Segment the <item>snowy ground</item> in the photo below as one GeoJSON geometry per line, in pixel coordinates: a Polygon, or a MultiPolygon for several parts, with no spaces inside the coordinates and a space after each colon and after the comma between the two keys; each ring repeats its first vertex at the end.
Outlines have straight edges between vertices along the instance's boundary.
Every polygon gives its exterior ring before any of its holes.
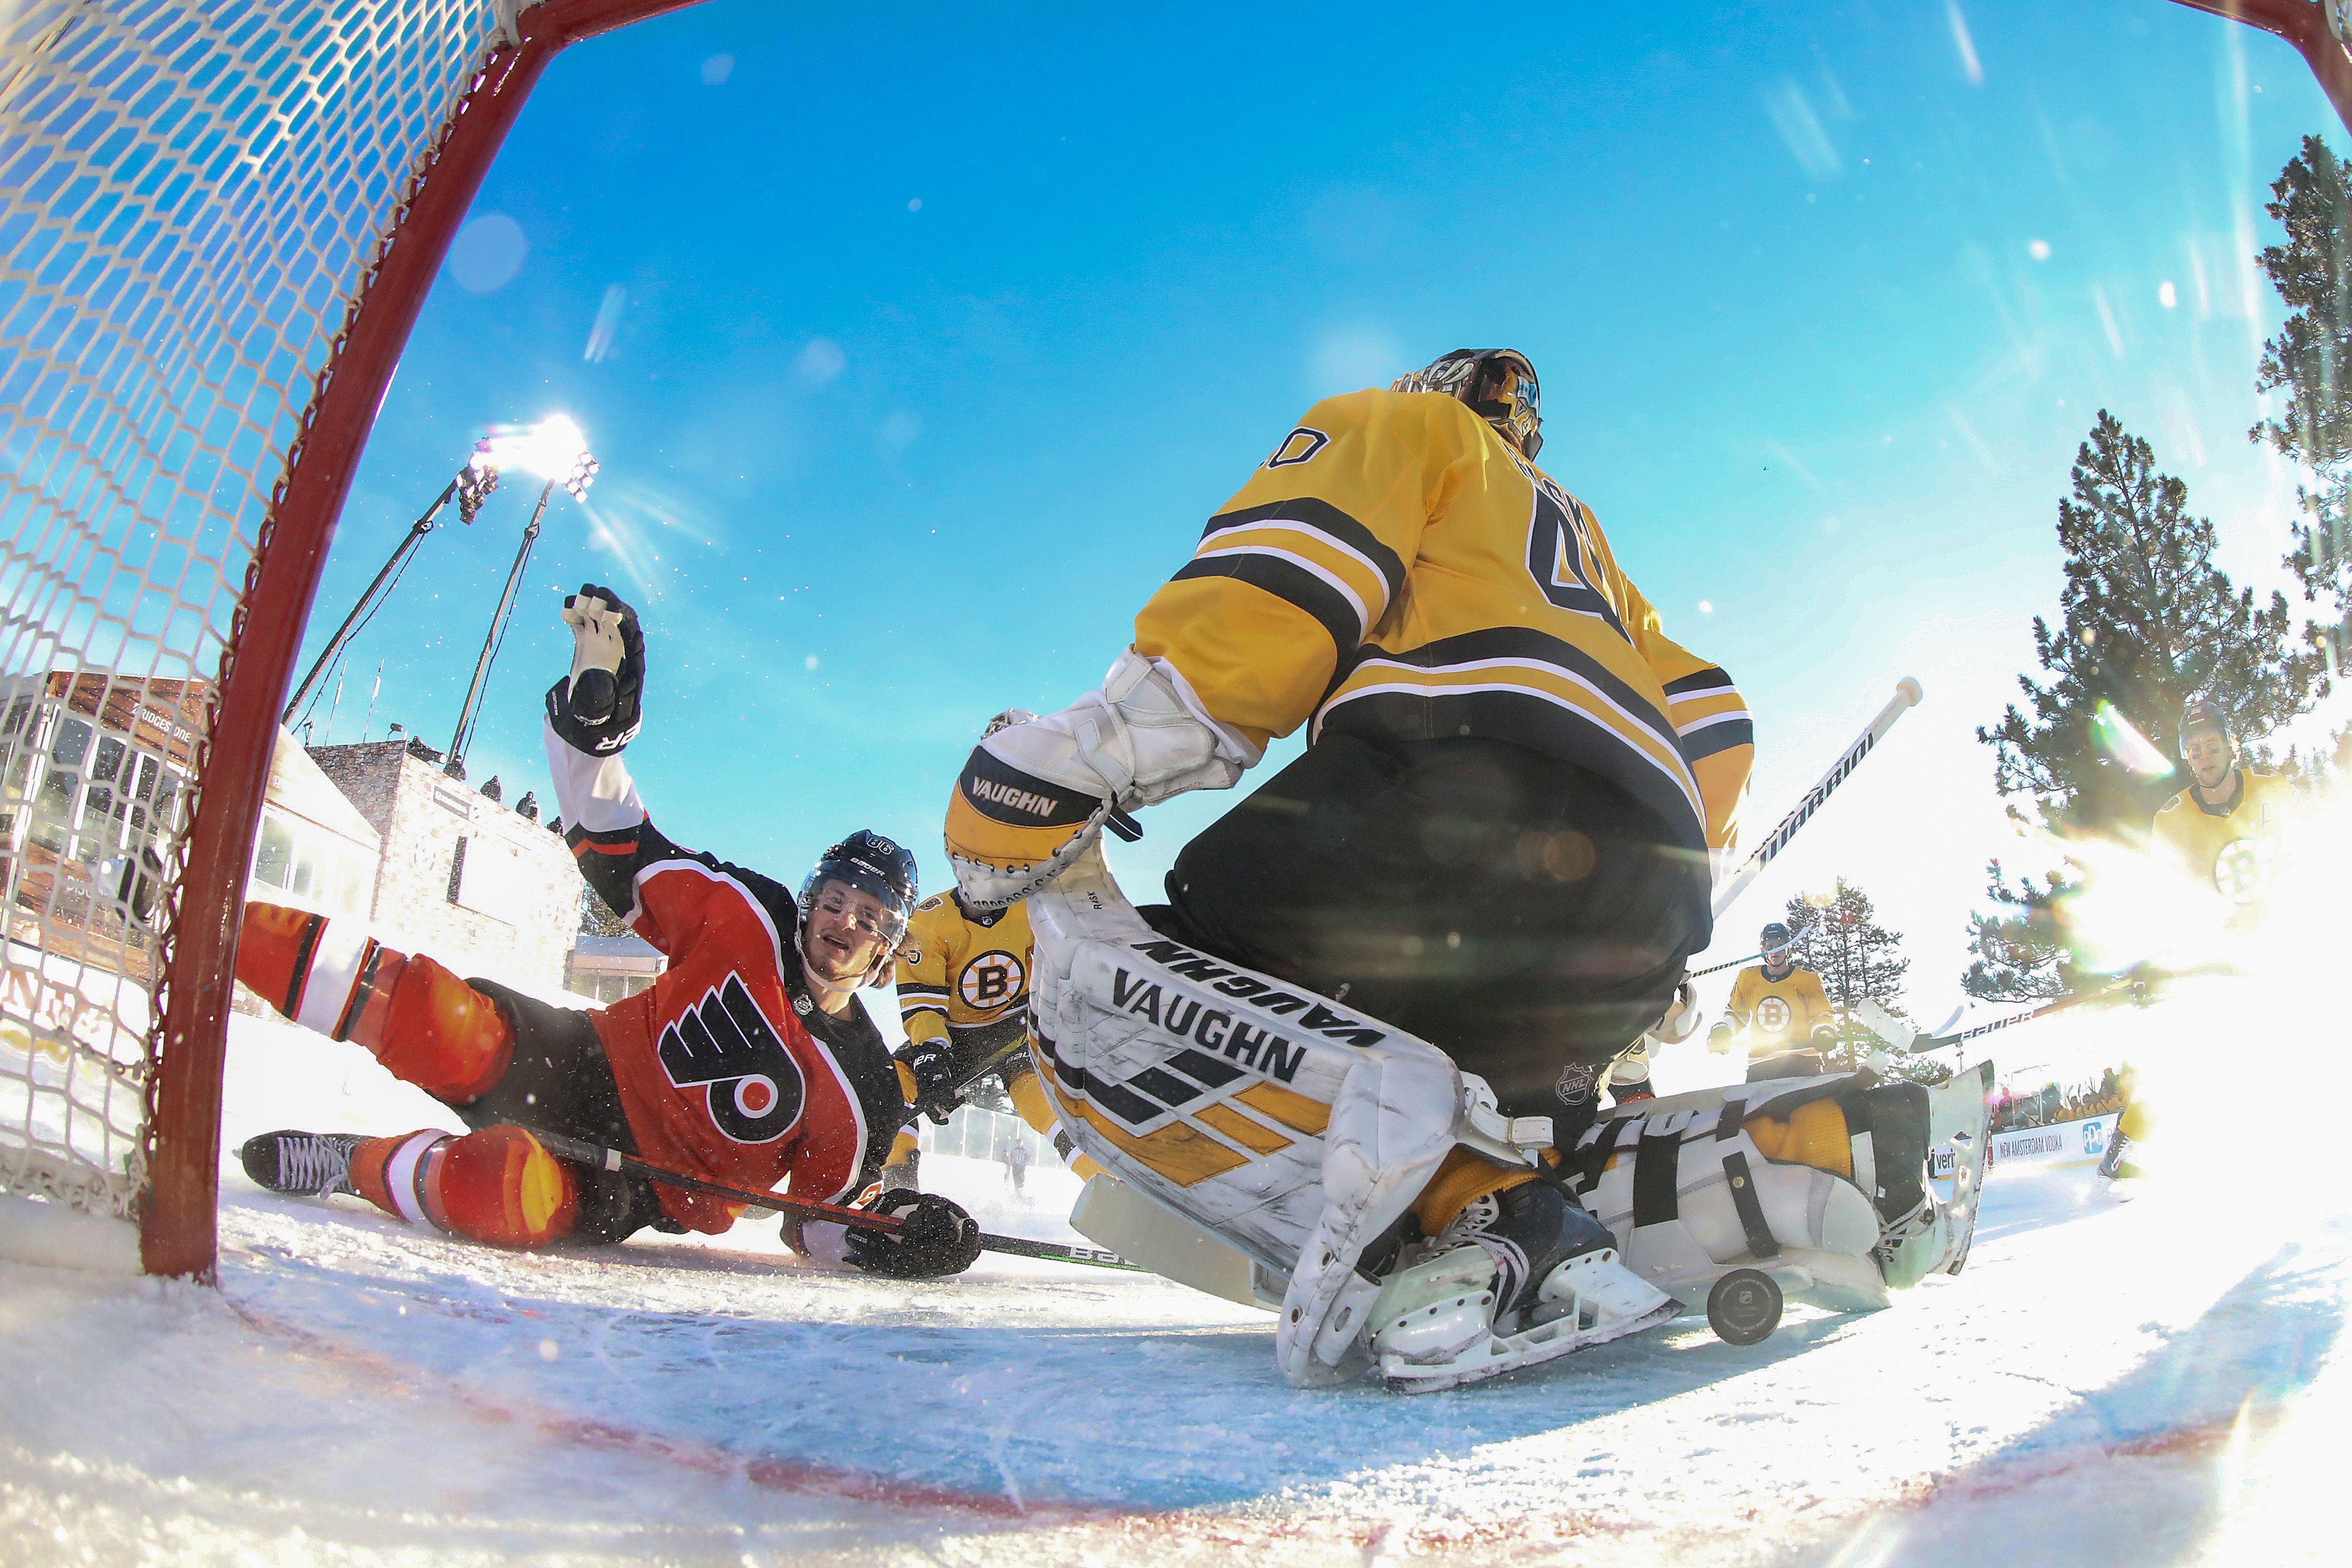
{"type": "MultiPolygon", "coordinates": [[[[220,1291],[0,1264],[0,1563],[682,1563],[1574,1562],[1780,1564],[1974,1563],[2026,1551],[2083,1563],[2337,1561],[2326,1489],[2352,1436],[2352,1381],[2341,1339],[2352,1238],[2341,1205],[2295,1203],[2291,1180],[2266,1184],[2263,1208],[2200,1188],[2112,1202],[2079,1170],[1994,1177],[1972,1263],[1873,1316],[1801,1315],[1756,1348],[1725,1346],[1696,1318],[1525,1377],[1437,1396],[1288,1390],[1271,1368],[1269,1319],[1144,1277],[992,1257],[953,1281],[896,1285],[801,1264],[751,1224],[715,1246],[666,1238],[610,1252],[509,1257],[401,1227],[353,1201],[283,1202],[226,1176],[220,1291]]],[[[278,1124],[393,1131],[430,1121],[431,1106],[317,1036],[238,1020],[227,1141],[278,1124]]],[[[930,1184],[969,1201],[990,1228],[1057,1238],[1073,1183],[1045,1172],[1015,1201],[994,1166],[936,1160],[930,1184]]]]}

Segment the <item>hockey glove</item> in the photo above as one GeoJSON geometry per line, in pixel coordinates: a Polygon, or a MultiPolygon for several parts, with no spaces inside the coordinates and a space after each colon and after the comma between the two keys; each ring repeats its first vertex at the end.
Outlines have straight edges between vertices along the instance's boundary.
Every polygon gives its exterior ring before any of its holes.
{"type": "Polygon", "coordinates": [[[1729,1021],[1718,1021],[1710,1032],[1708,1041],[1708,1050],[1715,1054],[1729,1054],[1734,1032],[1729,1021]]]}
{"type": "Polygon", "coordinates": [[[644,645],[636,614],[609,588],[584,584],[577,594],[566,597],[562,616],[575,636],[575,655],[571,673],[548,690],[545,711],[552,731],[573,749],[593,757],[616,754],[632,740],[641,726],[641,703],[645,669],[644,645]]]}
{"type": "Polygon", "coordinates": [[[898,1216],[903,1227],[893,1234],[854,1227],[847,1233],[845,1261],[866,1273],[901,1279],[932,1279],[954,1275],[969,1268],[982,1251],[980,1227],[962,1208],[942,1196],[901,1189],[882,1194],[869,1212],[898,1216]]]}
{"type": "Polygon", "coordinates": [[[894,1055],[899,1066],[902,1090],[908,1104],[937,1124],[945,1124],[961,1101],[955,1091],[953,1053],[946,1041],[934,1038],[909,1042],[894,1055]]]}
{"type": "Polygon", "coordinates": [[[1209,720],[1199,709],[1172,666],[1128,651],[1120,655],[1099,689],[1061,711],[986,735],[965,764],[948,810],[945,841],[965,901],[981,910],[1003,908],[1045,885],[1082,857],[1108,819],[1192,789],[1231,787],[1263,750],[1209,720]]]}

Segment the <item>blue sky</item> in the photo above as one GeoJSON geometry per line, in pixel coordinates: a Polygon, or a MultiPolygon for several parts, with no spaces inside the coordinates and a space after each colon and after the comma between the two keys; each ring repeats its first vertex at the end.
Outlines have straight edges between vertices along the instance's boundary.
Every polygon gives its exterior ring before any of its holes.
{"type": "MultiPolygon", "coordinates": [[[[1520,346],[1544,378],[1548,468],[1591,505],[1673,635],[1732,670],[1759,720],[1758,829],[1769,824],[1907,671],[1930,696],[1727,927],[1727,957],[1781,897],[1846,873],[1910,936],[1917,1011],[1948,1011],[1983,858],[2010,851],[1974,726],[1994,721],[2058,585],[2053,509],[2095,409],[2111,406],[2221,524],[2228,565],[2268,584],[2283,545],[2293,479],[2248,445],[2254,360],[2279,311],[2250,254],[2273,237],[2262,191],[2306,132],[2342,132],[2299,59],[2275,40],[2159,2],[1634,7],[1631,18],[1356,5],[1311,10],[911,5],[874,10],[724,0],[573,48],[552,66],[488,179],[402,362],[341,521],[304,658],[311,657],[410,521],[488,426],[571,413],[604,465],[588,509],[553,508],[489,692],[469,771],[546,795],[537,695],[569,660],[557,595],[585,579],[612,583],[643,611],[653,653],[646,729],[629,757],[658,821],[676,837],[794,880],[823,845],[864,824],[917,846],[929,889],[947,883],[937,835],[949,781],[983,719],[1002,706],[1059,707],[1097,679],[1201,526],[1315,397],[1379,383],[1464,343],[1520,346]]],[[[530,500],[518,484],[472,527],[438,532],[352,657],[333,738],[356,739],[379,659],[384,684],[374,715],[444,745],[530,500]]],[[[1188,834],[1238,797],[1198,795],[1154,811],[1121,872],[1141,899],[1188,834]]]]}

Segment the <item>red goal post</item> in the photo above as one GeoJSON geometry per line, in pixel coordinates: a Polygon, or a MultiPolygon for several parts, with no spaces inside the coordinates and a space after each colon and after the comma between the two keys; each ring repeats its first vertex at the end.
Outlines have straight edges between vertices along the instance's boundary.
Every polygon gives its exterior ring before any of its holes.
{"type": "Polygon", "coordinates": [[[2293,45],[2302,55],[2347,129],[2352,129],[2352,53],[2347,53],[2347,40],[2352,40],[2352,0],[2175,0],[2175,4],[2247,24],[2272,34],[2293,45]]]}
{"type": "Polygon", "coordinates": [[[380,402],[447,247],[533,83],[562,47],[694,0],[23,0],[0,11],[0,1189],[135,1221],[147,1272],[211,1279],[215,1269],[222,1082],[236,929],[289,677],[338,516],[380,402]]]}

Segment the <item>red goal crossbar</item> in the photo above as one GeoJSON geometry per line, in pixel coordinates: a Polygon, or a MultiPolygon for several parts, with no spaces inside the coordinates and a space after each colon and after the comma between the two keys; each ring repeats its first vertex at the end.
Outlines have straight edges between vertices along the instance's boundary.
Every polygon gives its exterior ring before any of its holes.
{"type": "Polygon", "coordinates": [[[2341,29],[2347,25],[2345,9],[2334,9],[2323,0],[2173,0],[2178,5],[2243,23],[2276,36],[2294,46],[2304,58],[2344,123],[2352,129],[2352,60],[2341,29]]]}

